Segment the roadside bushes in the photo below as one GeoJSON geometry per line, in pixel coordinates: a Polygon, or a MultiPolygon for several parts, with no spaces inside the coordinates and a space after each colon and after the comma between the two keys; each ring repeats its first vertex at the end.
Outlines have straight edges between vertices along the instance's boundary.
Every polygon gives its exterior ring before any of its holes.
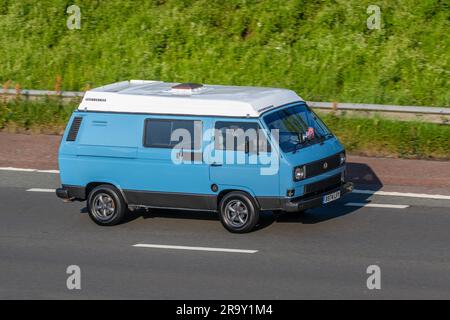
{"type": "Polygon", "coordinates": [[[4,100],[0,102],[0,130],[15,133],[25,132],[30,133],[59,134],[63,132],[67,122],[72,112],[76,108],[76,104],[72,102],[66,103],[58,98],[47,97],[46,99],[37,101],[27,100],[19,97],[8,101],[4,100]]]}
{"type": "Polygon", "coordinates": [[[324,121],[345,145],[349,152],[363,155],[374,156],[391,156],[405,158],[420,158],[443,159],[450,159],[450,125],[430,123],[415,121],[399,121],[384,119],[380,117],[370,118],[343,116],[337,116],[332,114],[320,115],[324,121]]]}

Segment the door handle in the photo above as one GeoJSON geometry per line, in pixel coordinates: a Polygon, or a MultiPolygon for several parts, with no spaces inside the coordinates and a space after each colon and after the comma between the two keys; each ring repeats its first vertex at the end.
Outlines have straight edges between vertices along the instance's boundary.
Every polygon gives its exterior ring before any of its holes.
{"type": "Polygon", "coordinates": [[[223,165],[220,163],[212,163],[211,166],[214,167],[219,167],[223,165]]]}

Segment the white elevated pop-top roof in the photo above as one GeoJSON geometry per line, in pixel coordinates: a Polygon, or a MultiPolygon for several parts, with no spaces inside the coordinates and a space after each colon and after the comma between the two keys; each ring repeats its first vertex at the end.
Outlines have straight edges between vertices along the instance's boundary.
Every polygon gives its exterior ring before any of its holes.
{"type": "Polygon", "coordinates": [[[272,108],[299,101],[304,101],[295,92],[287,89],[255,87],[208,85],[203,85],[188,83],[170,83],[155,81],[131,80],[107,85],[87,91],[78,110],[83,111],[115,112],[161,114],[220,116],[245,117],[257,117],[263,112],[272,108]]]}

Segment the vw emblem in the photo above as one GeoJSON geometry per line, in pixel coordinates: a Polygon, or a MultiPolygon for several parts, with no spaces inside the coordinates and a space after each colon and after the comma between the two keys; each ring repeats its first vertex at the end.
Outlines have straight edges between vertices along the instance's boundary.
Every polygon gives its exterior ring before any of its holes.
{"type": "Polygon", "coordinates": [[[323,169],[327,169],[328,167],[328,163],[326,162],[324,162],[323,167],[323,169]]]}

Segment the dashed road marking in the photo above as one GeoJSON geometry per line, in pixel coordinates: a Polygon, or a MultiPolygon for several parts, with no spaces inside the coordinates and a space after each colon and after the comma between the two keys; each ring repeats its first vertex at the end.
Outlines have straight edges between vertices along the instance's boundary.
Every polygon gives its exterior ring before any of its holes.
{"type": "Polygon", "coordinates": [[[10,171],[27,172],[31,172],[46,173],[59,174],[59,170],[46,170],[34,169],[24,168],[6,167],[0,167],[0,171],[10,171]]]}
{"type": "Polygon", "coordinates": [[[256,250],[234,249],[223,248],[205,247],[178,246],[174,245],[168,245],[146,244],[136,244],[132,247],[145,248],[167,249],[180,250],[202,251],[218,252],[237,253],[244,253],[251,254],[259,252],[256,250]]]}
{"type": "Polygon", "coordinates": [[[32,188],[25,191],[32,192],[38,192],[49,193],[53,193],[57,190],[53,189],[48,189],[36,188],[32,188]]]}
{"type": "Polygon", "coordinates": [[[393,192],[382,191],[364,190],[363,190],[356,189],[351,192],[359,194],[365,194],[383,196],[391,196],[402,197],[423,198],[429,199],[446,200],[450,200],[450,196],[446,195],[428,194],[411,193],[393,192]]]}
{"type": "Polygon", "coordinates": [[[358,203],[348,202],[350,203],[345,203],[345,206],[360,207],[365,207],[384,208],[403,209],[410,207],[409,205],[402,205],[388,204],[384,204],[366,203],[358,203]]]}

